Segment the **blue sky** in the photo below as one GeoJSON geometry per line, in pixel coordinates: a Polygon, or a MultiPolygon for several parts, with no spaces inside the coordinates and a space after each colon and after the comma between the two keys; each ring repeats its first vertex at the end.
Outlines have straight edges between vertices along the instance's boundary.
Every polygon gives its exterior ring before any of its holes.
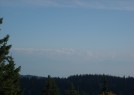
{"type": "Polygon", "coordinates": [[[2,37],[6,34],[11,35],[9,43],[13,44],[12,51],[12,55],[14,56],[17,66],[21,66],[21,74],[29,74],[42,76],[46,76],[49,74],[53,76],[67,77],[67,76],[75,74],[109,74],[119,76],[134,76],[134,70],[133,72],[134,62],[134,43],[133,45],[134,37],[134,0],[18,0],[20,1],[14,0],[11,1],[7,0],[0,0],[0,16],[4,18],[4,23],[0,26],[2,29],[0,37],[2,37]]]}

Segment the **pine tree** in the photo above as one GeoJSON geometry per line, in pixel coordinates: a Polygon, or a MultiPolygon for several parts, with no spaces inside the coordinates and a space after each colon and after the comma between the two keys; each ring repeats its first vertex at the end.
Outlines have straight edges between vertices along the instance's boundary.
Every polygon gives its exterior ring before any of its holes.
{"type": "MultiPolygon", "coordinates": [[[[20,67],[16,68],[15,65],[14,61],[12,57],[12,56],[9,55],[9,51],[11,47],[11,45],[7,45],[7,42],[9,38],[9,35],[8,35],[2,39],[0,39],[0,95],[21,95],[21,91],[20,89],[19,82],[20,74],[19,76],[20,67]]],[[[0,18],[0,24],[2,24],[2,20],[4,19],[0,18]]]]}
{"type": "Polygon", "coordinates": [[[53,80],[50,76],[50,74],[47,79],[45,88],[43,92],[43,95],[59,95],[59,92],[55,82],[54,79],[53,80]]]}
{"type": "Polygon", "coordinates": [[[105,76],[103,76],[104,78],[103,82],[102,89],[99,95],[111,95],[109,90],[108,89],[108,81],[105,76]]]}
{"type": "Polygon", "coordinates": [[[76,90],[73,84],[71,84],[69,88],[65,94],[68,95],[81,95],[78,93],[80,92],[76,90]]]}

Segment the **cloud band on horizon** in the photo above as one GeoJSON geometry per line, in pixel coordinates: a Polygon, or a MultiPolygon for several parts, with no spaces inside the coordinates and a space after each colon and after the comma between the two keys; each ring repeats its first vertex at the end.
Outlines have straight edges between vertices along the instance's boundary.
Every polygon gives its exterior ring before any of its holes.
{"type": "Polygon", "coordinates": [[[95,50],[85,49],[81,49],[65,48],[46,49],[42,49],[26,48],[15,48],[11,50],[13,51],[13,52],[18,54],[29,55],[27,56],[32,56],[36,54],[36,56],[40,56],[48,58],[53,60],[54,59],[59,60],[63,59],[61,60],[74,60],[89,61],[97,61],[97,62],[109,60],[116,60],[116,61],[118,60],[123,61],[121,60],[134,62],[133,58],[134,56],[133,52],[132,51],[128,52],[127,50],[127,52],[123,51],[118,51],[102,50],[95,50]]]}

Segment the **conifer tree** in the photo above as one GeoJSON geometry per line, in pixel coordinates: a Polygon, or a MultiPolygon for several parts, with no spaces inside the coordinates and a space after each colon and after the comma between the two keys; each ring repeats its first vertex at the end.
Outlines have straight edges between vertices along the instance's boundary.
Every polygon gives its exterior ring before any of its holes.
{"type": "Polygon", "coordinates": [[[47,79],[45,88],[43,92],[43,95],[59,95],[59,92],[55,82],[54,79],[53,80],[50,76],[50,74],[47,79]]]}
{"type": "MultiPolygon", "coordinates": [[[[19,82],[20,74],[19,76],[20,67],[16,68],[15,65],[13,58],[13,57],[9,55],[9,51],[11,47],[11,45],[7,45],[7,42],[9,38],[9,35],[7,35],[7,36],[1,39],[0,40],[0,95],[21,95],[21,91],[20,89],[19,82]]],[[[2,24],[2,20],[4,19],[0,18],[0,24],[2,24]]]]}
{"type": "Polygon", "coordinates": [[[65,94],[68,95],[81,95],[78,93],[80,92],[76,90],[73,84],[71,84],[69,88],[65,94]]]}

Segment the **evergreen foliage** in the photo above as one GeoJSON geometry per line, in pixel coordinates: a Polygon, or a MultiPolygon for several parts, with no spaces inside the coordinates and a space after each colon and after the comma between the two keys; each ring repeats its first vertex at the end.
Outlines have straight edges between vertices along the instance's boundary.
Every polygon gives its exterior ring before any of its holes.
{"type": "Polygon", "coordinates": [[[54,79],[51,78],[50,75],[49,75],[47,80],[45,88],[43,92],[44,95],[59,95],[57,86],[56,85],[54,79]]]}
{"type": "MultiPolygon", "coordinates": [[[[9,51],[11,47],[11,45],[7,45],[8,39],[9,39],[9,35],[8,35],[2,39],[0,39],[0,95],[21,95],[21,91],[19,85],[20,87],[19,83],[20,75],[19,76],[20,67],[16,68],[15,65],[14,61],[12,57],[12,56],[9,55],[9,51]]],[[[0,24],[2,24],[2,20],[4,19],[0,18],[0,24]]]]}
{"type": "MultiPolygon", "coordinates": [[[[84,75],[77,75],[71,76],[67,78],[51,78],[54,79],[59,89],[58,88],[60,95],[65,95],[66,91],[69,90],[70,84],[70,83],[74,83],[73,84],[77,91],[78,90],[80,95],[98,95],[103,89],[104,88],[104,90],[107,89],[106,86],[104,86],[104,75],[94,75],[88,74],[84,75]]],[[[109,90],[118,95],[134,95],[134,78],[132,77],[118,77],[106,75],[105,76],[108,82],[108,92],[109,90]]],[[[29,89],[31,91],[31,95],[41,95],[42,91],[44,87],[44,81],[46,81],[49,79],[45,77],[28,76],[21,76],[21,86],[24,92],[24,95],[29,95],[28,93],[29,89]],[[34,80],[34,86],[31,87],[32,84],[31,81],[34,80]],[[33,90],[34,89],[36,90],[33,90]]],[[[46,87],[46,82],[45,85],[46,87]]],[[[44,93],[43,95],[45,95],[44,93]]]]}
{"type": "Polygon", "coordinates": [[[108,79],[107,81],[106,77],[104,77],[102,88],[102,91],[100,91],[105,93],[109,91],[108,86],[108,79]]]}
{"type": "Polygon", "coordinates": [[[79,92],[80,91],[77,91],[73,84],[74,83],[72,83],[69,88],[65,93],[65,95],[80,95],[79,92]]]}

